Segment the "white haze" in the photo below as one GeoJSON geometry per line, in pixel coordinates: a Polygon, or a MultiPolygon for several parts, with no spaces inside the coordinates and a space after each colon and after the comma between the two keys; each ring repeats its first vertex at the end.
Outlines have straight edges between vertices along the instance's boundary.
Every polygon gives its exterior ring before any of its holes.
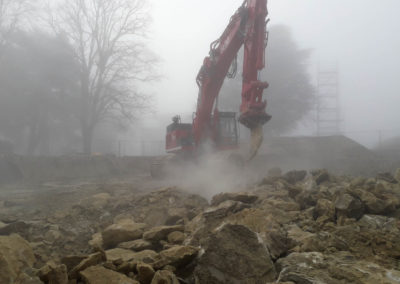
{"type": "MultiPolygon", "coordinates": [[[[340,95],[343,122],[342,127],[346,134],[369,146],[376,145],[380,129],[383,139],[400,134],[399,92],[400,88],[400,19],[398,15],[400,4],[398,0],[373,1],[369,0],[269,0],[269,8],[271,24],[285,24],[291,28],[296,41],[301,47],[314,49],[309,70],[315,81],[318,63],[337,62],[339,67],[340,95]]],[[[198,90],[194,79],[202,63],[203,58],[208,54],[209,44],[219,36],[226,26],[230,17],[241,4],[243,0],[168,0],[152,0],[153,12],[153,23],[152,32],[150,36],[154,51],[159,54],[163,61],[161,68],[165,79],[151,87],[157,98],[156,109],[160,116],[168,117],[177,114],[186,114],[186,118],[190,120],[190,113],[195,110],[195,104],[198,90]]],[[[312,135],[315,129],[311,125],[297,130],[295,134],[312,135]]]]}

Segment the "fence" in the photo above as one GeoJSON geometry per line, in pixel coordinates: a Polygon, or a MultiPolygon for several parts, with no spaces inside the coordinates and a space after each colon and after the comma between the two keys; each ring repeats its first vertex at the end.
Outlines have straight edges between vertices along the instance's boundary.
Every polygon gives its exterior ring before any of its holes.
{"type": "Polygon", "coordinates": [[[113,154],[119,157],[126,156],[156,156],[165,154],[165,142],[160,140],[102,140],[94,141],[94,152],[113,154]]]}

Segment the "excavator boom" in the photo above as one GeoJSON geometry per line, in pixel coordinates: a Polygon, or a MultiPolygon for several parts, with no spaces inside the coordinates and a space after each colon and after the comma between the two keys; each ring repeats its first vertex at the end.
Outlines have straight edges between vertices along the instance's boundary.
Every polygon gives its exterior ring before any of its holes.
{"type": "Polygon", "coordinates": [[[166,147],[168,153],[178,153],[193,152],[197,155],[202,152],[202,148],[211,141],[217,150],[228,149],[238,145],[236,121],[235,113],[219,112],[217,99],[226,76],[231,77],[237,72],[230,72],[231,65],[236,62],[237,55],[240,49],[244,47],[243,78],[239,122],[251,130],[252,138],[249,158],[254,157],[262,142],[262,127],[271,117],[265,112],[266,104],[262,97],[264,89],[268,88],[268,83],[259,80],[259,73],[265,66],[265,51],[267,40],[267,33],[266,29],[268,12],[267,7],[267,0],[245,0],[236,12],[231,18],[229,23],[219,39],[211,43],[209,55],[204,60],[196,79],[199,89],[196,111],[191,128],[189,124],[182,124],[179,117],[175,117],[174,123],[168,126],[167,131],[166,147]]]}
{"type": "Polygon", "coordinates": [[[239,121],[245,126],[251,130],[251,135],[252,139],[251,143],[250,158],[254,157],[262,141],[262,125],[270,119],[270,116],[265,112],[266,104],[262,97],[264,89],[268,87],[268,83],[259,81],[259,73],[265,66],[265,51],[267,39],[267,33],[266,28],[268,11],[267,10],[267,0],[246,0],[232,17],[226,29],[220,38],[211,44],[209,56],[205,58],[202,66],[197,77],[197,83],[199,87],[199,93],[196,116],[193,125],[193,129],[194,141],[196,145],[201,145],[206,139],[214,139],[216,131],[216,126],[212,118],[218,116],[218,105],[215,103],[225,78],[229,71],[230,66],[235,59],[240,48],[244,47],[242,98],[239,121]]]}

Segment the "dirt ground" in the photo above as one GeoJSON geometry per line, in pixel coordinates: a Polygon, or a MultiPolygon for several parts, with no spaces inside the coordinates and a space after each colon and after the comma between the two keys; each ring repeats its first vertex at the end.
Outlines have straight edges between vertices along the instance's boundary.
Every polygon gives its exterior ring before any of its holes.
{"type": "Polygon", "coordinates": [[[16,261],[21,255],[21,247],[26,247],[24,259],[33,259],[21,270],[21,259],[17,262],[5,261],[7,270],[0,271],[0,281],[9,281],[13,272],[19,277],[16,283],[225,283],[399,283],[400,196],[399,175],[384,174],[370,179],[335,176],[324,170],[310,172],[293,171],[283,174],[277,167],[256,182],[238,183],[236,192],[212,193],[220,184],[203,182],[191,187],[181,179],[155,180],[145,174],[138,174],[128,178],[110,178],[100,183],[91,181],[51,182],[32,184],[22,183],[0,187],[0,260],[15,249],[16,261]]]}
{"type": "MultiPolygon", "coordinates": [[[[342,176],[326,170],[303,170],[308,165],[296,164],[301,170],[287,171],[262,163],[263,155],[240,171],[228,173],[225,167],[203,164],[201,168],[192,164],[178,170],[175,177],[167,179],[152,179],[148,170],[150,158],[117,160],[113,158],[86,160],[87,169],[83,173],[76,167],[73,172],[74,178],[67,178],[72,173],[64,172],[83,158],[62,161],[42,159],[40,168],[25,166],[32,179],[0,185],[0,283],[38,284],[43,283],[79,284],[118,283],[150,284],[165,283],[177,284],[226,283],[326,283],[330,284],[359,283],[400,283],[400,170],[363,177],[346,174],[342,176]],[[50,165],[58,165],[50,173],[37,174],[50,165]]],[[[285,143],[278,143],[280,151],[285,152],[285,143]]],[[[360,155],[369,155],[367,150],[361,148],[360,155]]],[[[350,142],[350,148],[358,146],[350,142]]],[[[291,139],[286,145],[294,143],[291,139]]]]}

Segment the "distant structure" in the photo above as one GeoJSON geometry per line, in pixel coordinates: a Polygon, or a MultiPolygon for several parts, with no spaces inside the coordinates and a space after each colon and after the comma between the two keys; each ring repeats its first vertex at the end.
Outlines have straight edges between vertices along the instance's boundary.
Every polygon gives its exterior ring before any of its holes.
{"type": "Polygon", "coordinates": [[[339,79],[338,64],[333,64],[321,66],[320,63],[318,67],[317,82],[316,114],[316,126],[317,136],[324,136],[337,135],[341,134],[341,116],[339,96],[339,79]]]}

